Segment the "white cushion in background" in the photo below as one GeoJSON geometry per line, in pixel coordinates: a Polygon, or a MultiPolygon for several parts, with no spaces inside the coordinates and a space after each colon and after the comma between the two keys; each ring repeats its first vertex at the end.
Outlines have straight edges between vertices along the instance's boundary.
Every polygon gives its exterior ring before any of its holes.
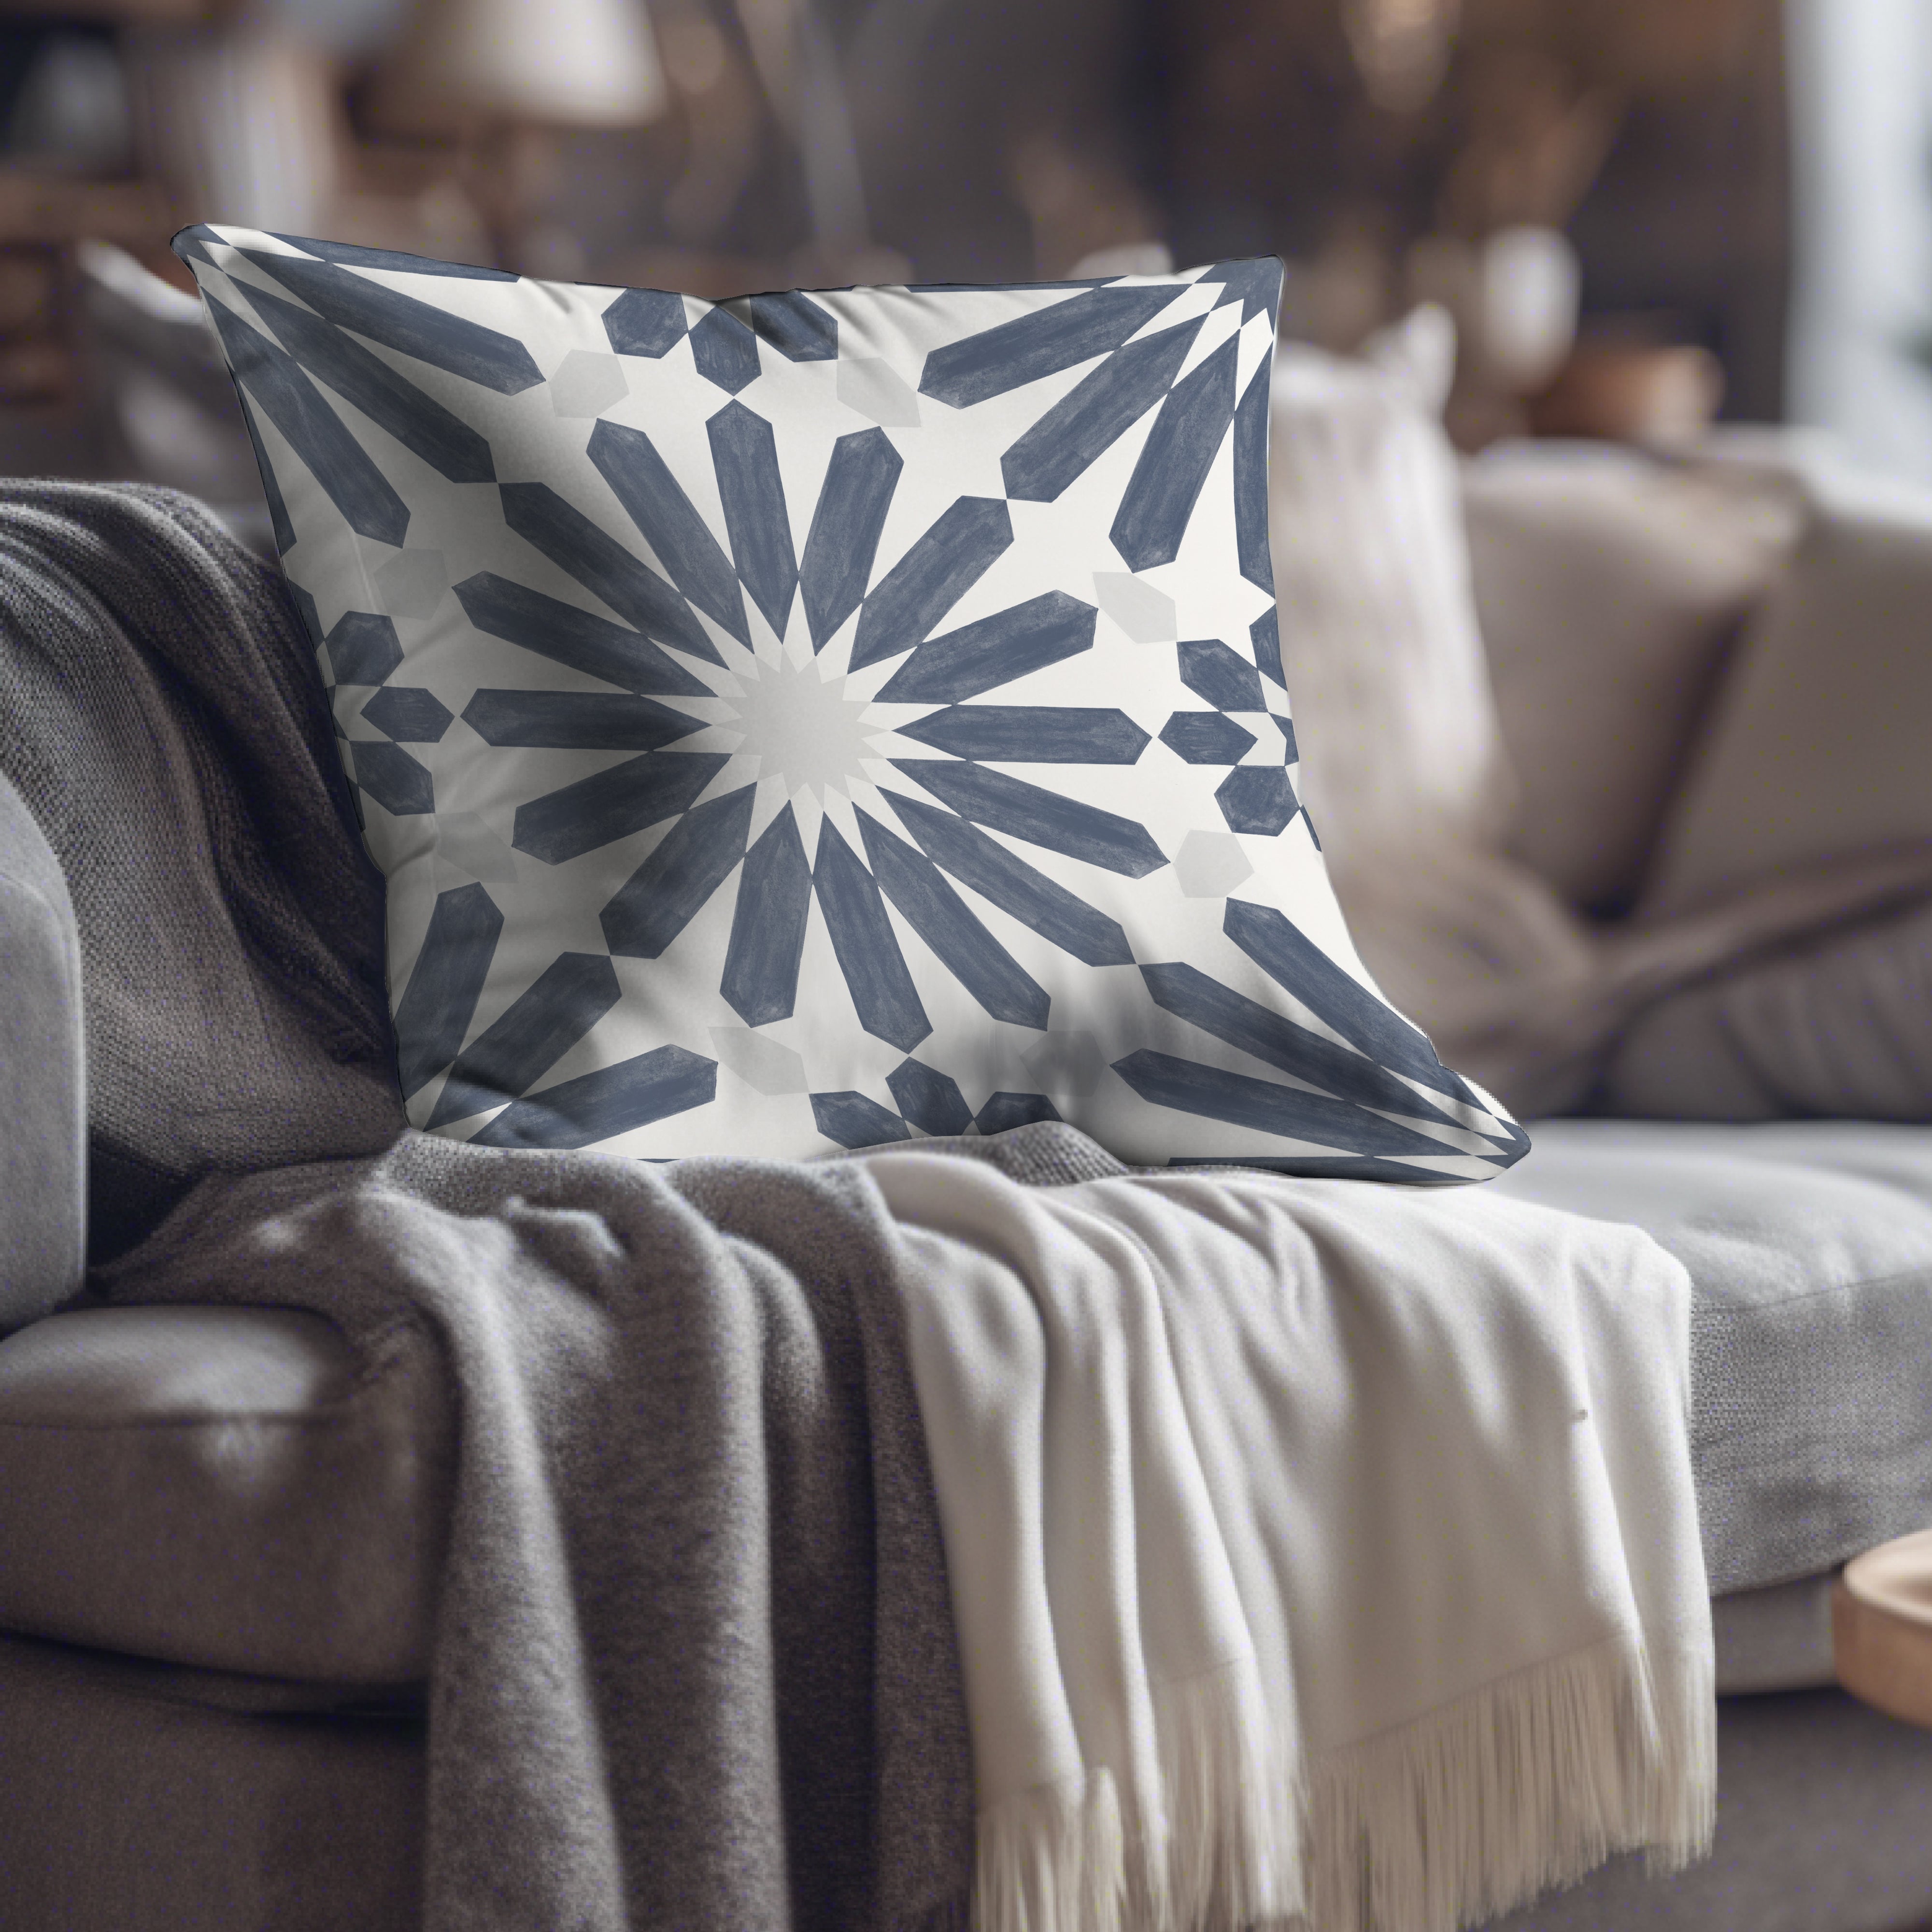
{"type": "Polygon", "coordinates": [[[1518,790],[1504,844],[1575,906],[1626,904],[1632,898],[1737,626],[1774,578],[1796,533],[1796,504],[1790,483],[1735,464],[1667,464],[1632,450],[1559,443],[1501,445],[1461,470],[1471,575],[1501,736],[1518,790]]]}
{"type": "Polygon", "coordinates": [[[1812,522],[1772,595],[1744,636],[1678,796],[1666,818],[1639,910],[1658,914],[1705,902],[1784,866],[1851,854],[1886,842],[1932,838],[1932,760],[1926,746],[1932,720],[1932,493],[1812,464],[1805,471],[1812,522]]]}

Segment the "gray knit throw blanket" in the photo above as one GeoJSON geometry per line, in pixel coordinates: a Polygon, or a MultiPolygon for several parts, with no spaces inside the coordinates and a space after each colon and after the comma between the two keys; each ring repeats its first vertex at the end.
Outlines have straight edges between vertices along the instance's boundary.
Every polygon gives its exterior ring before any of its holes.
{"type": "Polygon", "coordinates": [[[63,863],[80,928],[87,1035],[92,1241],[97,1255],[128,1244],[199,1176],[385,1149],[405,1125],[394,1084],[382,959],[382,881],[362,850],[312,651],[274,572],[239,548],[200,506],[154,488],[5,482],[0,488],[0,758],[63,863]]]}
{"type": "MultiPolygon", "coordinates": [[[[953,1924],[964,1913],[974,1857],[970,1756],[937,1512],[898,1313],[908,1252],[862,1162],[638,1164],[596,1154],[469,1147],[409,1130],[398,1097],[382,971],[382,884],[362,851],[311,651],[276,578],[188,500],[147,488],[0,484],[0,765],[24,794],[66,869],[82,937],[94,1181],[121,1196],[91,1292],[109,1300],[281,1304],[329,1318],[373,1363],[413,1330],[440,1349],[458,1394],[457,1476],[431,1658],[424,1916],[426,1932],[778,1932],[953,1924]]],[[[1062,1181],[1122,1170],[1071,1130],[1046,1126],[977,1144],[1021,1180],[1062,1181]]]]}

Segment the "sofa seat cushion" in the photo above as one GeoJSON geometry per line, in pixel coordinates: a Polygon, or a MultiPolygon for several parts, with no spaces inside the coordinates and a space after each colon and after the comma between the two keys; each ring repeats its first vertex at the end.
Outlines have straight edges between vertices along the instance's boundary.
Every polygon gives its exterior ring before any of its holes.
{"type": "Polygon", "coordinates": [[[1692,1449],[1710,1586],[1714,1595],[1816,1574],[1874,1545],[1932,1522],[1932,1128],[1852,1121],[1727,1124],[1574,1119],[1532,1123],[1531,1154],[1494,1185],[1528,1200],[1642,1227],[1684,1263],[1694,1282],[1692,1449]]]}
{"type": "Polygon", "coordinates": [[[1832,1628],[1831,1596],[1838,1571],[1834,1569],[1761,1588],[1730,1592],[1714,1598],[1712,1605],[1718,1694],[1720,1696],[1822,1687],[1837,1683],[1832,1628]]]}
{"type": "MultiPolygon", "coordinates": [[[[408,1328],[366,1360],[320,1318],[287,1310],[178,1307],[92,1309],[49,1317],[0,1342],[0,1628],[212,1669],[326,1684],[399,1684],[423,1676],[450,1488],[452,1420],[434,1346],[408,1328]]],[[[1846,1122],[1735,1125],[1562,1119],[1534,1124],[1532,1153],[1492,1185],[1547,1204],[1642,1226],[1689,1268],[1694,1287],[1693,1450],[1711,1588],[1719,1596],[1819,1576],[1860,1550],[1932,1521],[1932,1129],[1846,1122]]],[[[1815,1641],[1795,1663],[1783,1636],[1772,1663],[1754,1663],[1729,1689],[1815,1678],[1815,1641]]]]}
{"type": "Polygon", "coordinates": [[[420,1331],[400,1327],[365,1358],[320,1317],[287,1310],[171,1306],[83,1309],[52,1316],[0,1342],[0,1629],[214,1670],[315,1682],[374,1685],[410,1682],[424,1676],[453,1470],[453,1421],[437,1352],[420,1331]]]}

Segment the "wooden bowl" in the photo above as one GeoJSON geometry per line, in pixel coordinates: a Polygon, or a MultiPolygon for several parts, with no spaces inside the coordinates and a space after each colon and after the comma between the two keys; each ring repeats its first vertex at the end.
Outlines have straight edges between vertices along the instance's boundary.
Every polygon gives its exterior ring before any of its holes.
{"type": "Polygon", "coordinates": [[[1883,1712],[1916,1725],[1932,1728],[1932,1529],[1889,1541],[1850,1561],[1833,1588],[1832,1605],[1834,1663],[1840,1682],[1847,1691],[1883,1712]]]}

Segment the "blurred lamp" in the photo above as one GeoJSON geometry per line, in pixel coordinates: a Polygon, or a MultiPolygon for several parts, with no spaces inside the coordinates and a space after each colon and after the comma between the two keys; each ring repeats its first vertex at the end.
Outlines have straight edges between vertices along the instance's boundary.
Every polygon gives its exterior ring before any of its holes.
{"type": "Polygon", "coordinates": [[[1460,11],[1460,0],[1342,0],[1342,22],[1357,67],[1370,98],[1379,107],[1405,116],[1419,111],[1432,99],[1446,74],[1460,11]]]}
{"type": "Polygon", "coordinates": [[[1490,375],[1513,394],[1528,394],[1542,388],[1556,376],[1571,352],[1576,335],[1581,288],[1580,264],[1574,248],[1560,230],[1522,224],[1500,230],[1484,242],[1478,256],[1479,344],[1490,375]]]}
{"type": "Polygon", "coordinates": [[[385,132],[423,138],[454,139],[462,145],[470,187],[506,266],[532,272],[577,273],[555,238],[532,221],[554,167],[556,130],[634,127],[656,118],[669,105],[668,90],[642,0],[424,0],[414,20],[379,71],[369,106],[372,122],[385,132]]]}

